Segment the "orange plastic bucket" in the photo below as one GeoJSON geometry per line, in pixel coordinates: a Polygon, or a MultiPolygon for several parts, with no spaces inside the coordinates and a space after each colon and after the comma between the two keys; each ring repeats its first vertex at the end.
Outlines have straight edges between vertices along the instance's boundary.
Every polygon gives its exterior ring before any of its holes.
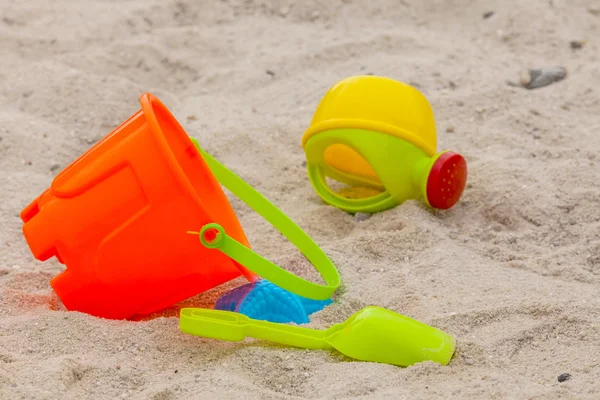
{"type": "Polygon", "coordinates": [[[208,166],[184,130],[163,104],[151,94],[141,96],[141,109],[59,174],[48,189],[22,211],[23,233],[34,256],[42,261],[54,256],[68,268],[51,280],[51,285],[68,309],[84,312],[100,317],[119,319],[150,313],[207,290],[243,274],[248,280],[255,280],[256,276],[222,253],[198,245],[198,238],[185,232],[212,222],[220,223],[232,237],[246,246],[250,246],[231,206],[208,166]]]}

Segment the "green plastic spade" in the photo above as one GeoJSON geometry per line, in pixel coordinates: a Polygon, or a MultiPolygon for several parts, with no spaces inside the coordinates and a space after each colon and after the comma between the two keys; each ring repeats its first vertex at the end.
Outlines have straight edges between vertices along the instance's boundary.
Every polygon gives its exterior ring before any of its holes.
{"type": "Polygon", "coordinates": [[[383,308],[370,306],[359,311],[342,323],[334,325],[325,331],[252,319],[240,313],[225,311],[196,308],[183,308],[180,314],[180,328],[183,333],[210,338],[237,342],[249,337],[267,340],[281,344],[308,349],[334,349],[347,356],[358,360],[391,364],[401,366],[406,366],[429,360],[446,366],[454,354],[455,344],[454,339],[444,332],[415,320],[383,308]]]}

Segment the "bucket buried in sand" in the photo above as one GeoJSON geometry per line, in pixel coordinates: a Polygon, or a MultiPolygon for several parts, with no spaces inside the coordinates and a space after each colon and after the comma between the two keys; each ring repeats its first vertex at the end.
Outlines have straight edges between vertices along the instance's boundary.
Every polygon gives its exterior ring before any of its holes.
{"type": "Polygon", "coordinates": [[[328,298],[339,285],[339,275],[331,262],[318,246],[295,224],[260,194],[207,154],[191,139],[164,105],[153,95],[146,93],[140,99],[141,109],[56,176],[50,187],[22,211],[23,233],[34,256],[43,261],[54,256],[68,268],[51,280],[51,285],[67,308],[104,318],[119,319],[152,313],[217,286],[242,275],[250,281],[258,281],[259,275],[301,296],[318,299],[328,298]],[[220,182],[268,220],[299,248],[323,275],[326,285],[320,285],[306,281],[284,270],[253,252],[232,207],[221,188],[220,182]],[[190,235],[188,231],[199,231],[201,237],[190,235]]]}

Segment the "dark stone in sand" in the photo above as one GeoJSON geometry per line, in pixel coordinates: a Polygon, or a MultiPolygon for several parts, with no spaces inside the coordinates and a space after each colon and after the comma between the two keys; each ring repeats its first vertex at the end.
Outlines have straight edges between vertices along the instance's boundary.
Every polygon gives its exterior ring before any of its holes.
{"type": "Polygon", "coordinates": [[[525,76],[521,77],[520,85],[528,89],[533,89],[543,87],[562,80],[567,76],[567,70],[563,67],[549,67],[551,68],[530,69],[525,76]]]}
{"type": "Polygon", "coordinates": [[[563,373],[559,375],[557,379],[558,379],[559,382],[563,382],[569,380],[571,377],[571,375],[567,373],[563,373]]]}

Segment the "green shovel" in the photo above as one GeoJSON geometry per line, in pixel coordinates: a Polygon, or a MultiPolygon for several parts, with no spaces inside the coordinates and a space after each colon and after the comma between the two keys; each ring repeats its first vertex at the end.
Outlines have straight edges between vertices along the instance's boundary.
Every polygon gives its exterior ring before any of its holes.
{"type": "Polygon", "coordinates": [[[180,314],[180,328],[183,333],[210,338],[237,342],[249,337],[267,340],[281,344],[308,349],[334,349],[347,356],[361,361],[378,362],[401,366],[406,366],[429,360],[446,366],[454,354],[455,344],[454,339],[444,332],[415,320],[383,308],[370,306],[359,311],[342,323],[334,325],[325,331],[252,319],[240,313],[225,311],[196,308],[183,308],[180,314]]]}

